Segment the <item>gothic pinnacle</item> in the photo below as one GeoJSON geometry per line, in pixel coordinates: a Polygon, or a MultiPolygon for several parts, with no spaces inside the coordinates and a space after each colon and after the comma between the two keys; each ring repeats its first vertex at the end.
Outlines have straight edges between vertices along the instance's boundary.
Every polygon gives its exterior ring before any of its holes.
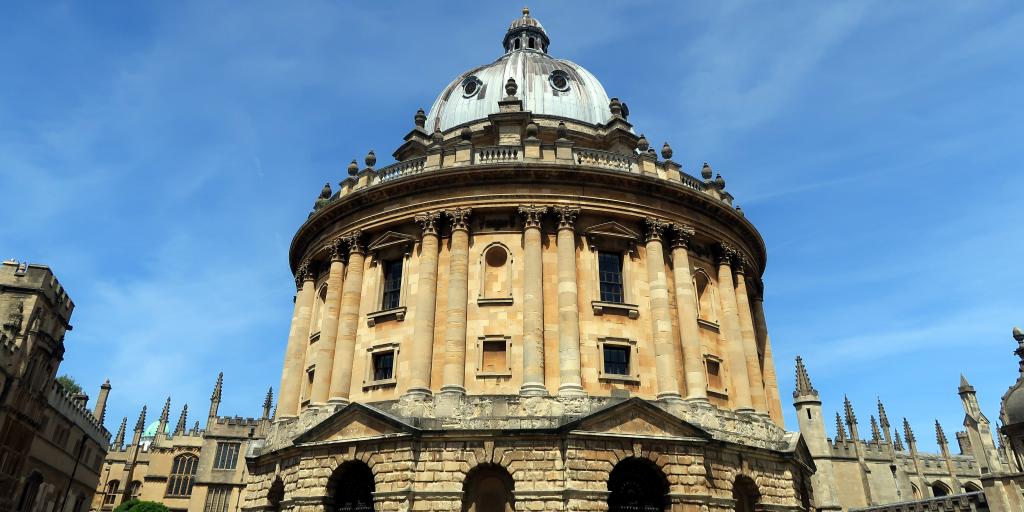
{"type": "Polygon", "coordinates": [[[221,400],[223,383],[223,372],[219,372],[218,376],[213,392],[211,396],[211,401],[215,401],[219,402],[221,400]]]}
{"type": "Polygon", "coordinates": [[[879,417],[879,421],[882,428],[888,430],[890,424],[883,404],[878,397],[877,402],[879,417]]]}
{"type": "Polygon", "coordinates": [[[272,387],[269,387],[265,399],[263,403],[263,419],[269,419],[273,400],[273,392],[272,387]]]}
{"type": "Polygon", "coordinates": [[[183,407],[174,431],[174,435],[184,434],[186,427],[188,411],[188,406],[186,403],[183,407]]]}
{"type": "Polygon", "coordinates": [[[124,442],[125,435],[127,422],[127,417],[123,417],[121,424],[113,442],[112,446],[119,450],[123,446],[124,442]]]}
{"type": "Polygon", "coordinates": [[[147,408],[148,407],[144,405],[140,412],[134,431],[137,432],[142,432],[145,427],[145,423],[147,408]]]}
{"type": "Polygon", "coordinates": [[[844,410],[846,422],[852,430],[853,426],[858,423],[854,412],[851,403],[846,395],[844,395],[844,410]]]}
{"type": "Polygon", "coordinates": [[[882,438],[879,428],[879,426],[874,415],[870,415],[870,423],[872,435],[872,441],[877,442],[875,443],[881,442],[882,438]]]}
{"type": "Polygon", "coordinates": [[[904,430],[905,438],[908,444],[912,446],[916,443],[916,439],[908,421],[906,418],[903,418],[903,426],[904,430]]]}
{"type": "Polygon", "coordinates": [[[962,372],[960,376],[960,381],[958,389],[958,393],[962,394],[965,393],[974,393],[975,389],[967,380],[964,374],[962,372]]]}
{"type": "Polygon", "coordinates": [[[796,356],[796,387],[793,393],[794,398],[803,395],[809,395],[818,396],[818,392],[814,389],[801,356],[796,356]]]}
{"type": "Polygon", "coordinates": [[[938,420],[935,420],[935,424],[936,438],[937,442],[940,447],[947,445],[947,439],[941,426],[938,420]]]}
{"type": "Polygon", "coordinates": [[[847,438],[842,419],[839,413],[836,411],[836,441],[845,441],[847,438]]]}
{"type": "Polygon", "coordinates": [[[171,402],[171,398],[169,395],[166,400],[160,416],[159,421],[165,425],[168,421],[171,402]]]}
{"type": "Polygon", "coordinates": [[[898,430],[894,429],[894,439],[893,443],[895,451],[903,451],[904,447],[898,430]]]}

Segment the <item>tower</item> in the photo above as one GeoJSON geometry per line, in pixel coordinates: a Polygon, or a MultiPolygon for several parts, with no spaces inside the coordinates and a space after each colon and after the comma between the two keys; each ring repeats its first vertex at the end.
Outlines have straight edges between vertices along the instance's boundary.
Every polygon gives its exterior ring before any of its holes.
{"type": "MultiPolygon", "coordinates": [[[[799,355],[796,359],[796,387],[793,393],[793,404],[797,414],[799,429],[815,462],[817,470],[811,478],[816,505],[819,510],[840,510],[837,485],[833,466],[830,459],[831,449],[826,433],[819,394],[812,384],[802,359],[799,355]]],[[[837,414],[837,425],[840,430],[838,435],[845,436],[837,414]]]]}

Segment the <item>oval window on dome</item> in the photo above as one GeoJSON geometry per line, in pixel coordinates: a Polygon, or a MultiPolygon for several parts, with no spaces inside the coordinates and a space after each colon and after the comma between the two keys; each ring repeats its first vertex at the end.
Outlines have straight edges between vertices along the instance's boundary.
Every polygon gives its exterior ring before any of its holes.
{"type": "Polygon", "coordinates": [[[462,89],[463,97],[468,98],[476,95],[480,90],[482,85],[482,81],[478,78],[474,76],[470,76],[465,79],[462,84],[462,89]]]}
{"type": "Polygon", "coordinates": [[[567,73],[562,70],[554,70],[549,77],[549,82],[553,89],[557,91],[564,92],[569,90],[569,79],[567,73]]]}

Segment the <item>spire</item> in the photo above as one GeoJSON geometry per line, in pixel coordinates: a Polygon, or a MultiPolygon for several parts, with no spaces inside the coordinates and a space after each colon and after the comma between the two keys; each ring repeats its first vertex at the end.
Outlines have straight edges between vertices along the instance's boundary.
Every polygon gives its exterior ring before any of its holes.
{"type": "Polygon", "coordinates": [[[935,424],[936,438],[937,442],[940,447],[944,447],[948,445],[947,439],[941,426],[938,420],[935,420],[935,424]]]}
{"type": "Polygon", "coordinates": [[[223,384],[223,372],[219,372],[218,377],[211,396],[211,403],[208,417],[212,418],[217,416],[221,400],[223,384]]]}
{"type": "Polygon", "coordinates": [[[174,435],[183,435],[185,431],[186,427],[188,411],[188,407],[187,402],[183,407],[174,431],[174,435]]]}
{"type": "Polygon", "coordinates": [[[145,421],[146,417],[147,407],[144,405],[140,412],[134,431],[138,433],[144,432],[145,425],[145,421]]]}
{"type": "Polygon", "coordinates": [[[858,423],[852,407],[851,403],[846,395],[844,395],[844,407],[845,419],[847,424],[850,428],[852,433],[854,426],[858,423]]]}
{"type": "Polygon", "coordinates": [[[963,394],[970,393],[972,394],[976,392],[974,387],[969,383],[963,373],[961,373],[960,378],[960,383],[958,389],[958,393],[962,395],[963,394]]]}
{"type": "MultiPolygon", "coordinates": [[[[159,420],[161,424],[165,424],[168,422],[171,402],[171,398],[169,395],[166,400],[160,416],[159,420]]],[[[158,431],[162,431],[162,429],[158,429],[158,431]]]]}
{"type": "Polygon", "coordinates": [[[908,421],[904,416],[903,421],[903,426],[906,442],[912,449],[916,443],[916,439],[908,421]]]}
{"type": "Polygon", "coordinates": [[[272,405],[273,401],[273,392],[272,387],[269,387],[263,405],[263,419],[269,419],[272,405]]]}
{"type": "Polygon", "coordinates": [[[879,426],[874,415],[870,415],[870,423],[872,435],[872,441],[878,443],[882,442],[882,437],[879,428],[879,426]]]}
{"type": "Polygon", "coordinates": [[[847,438],[842,419],[839,413],[836,411],[836,441],[845,441],[847,438]]]}
{"type": "Polygon", "coordinates": [[[193,427],[192,432],[194,434],[198,434],[198,433],[200,430],[200,424],[198,420],[196,420],[193,427]]]}
{"type": "Polygon", "coordinates": [[[121,424],[113,442],[112,446],[115,450],[119,450],[123,447],[125,436],[127,421],[127,417],[123,417],[121,424]]]}
{"type": "Polygon", "coordinates": [[[903,443],[898,431],[894,429],[894,449],[898,451],[903,451],[904,449],[903,443]]]}
{"type": "Polygon", "coordinates": [[[877,404],[879,415],[879,423],[883,429],[888,430],[891,425],[890,424],[883,404],[879,397],[877,400],[877,404]]]}
{"type": "Polygon", "coordinates": [[[800,396],[812,396],[816,398],[819,396],[817,391],[812,384],[801,356],[796,356],[796,387],[793,393],[794,399],[800,396]]]}

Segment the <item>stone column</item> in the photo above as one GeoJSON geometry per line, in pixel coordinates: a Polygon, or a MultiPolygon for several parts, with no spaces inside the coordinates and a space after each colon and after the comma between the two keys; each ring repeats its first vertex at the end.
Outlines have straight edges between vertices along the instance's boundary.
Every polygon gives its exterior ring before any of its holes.
{"type": "Polygon", "coordinates": [[[732,261],[736,254],[736,250],[730,245],[723,243],[719,246],[718,256],[718,286],[722,309],[722,327],[727,346],[730,381],[732,385],[730,392],[735,409],[744,412],[753,412],[749,381],[747,373],[746,358],[737,310],[737,306],[731,268],[732,261]]]}
{"type": "Polygon", "coordinates": [[[523,333],[523,383],[519,393],[524,396],[546,396],[548,392],[545,384],[544,361],[544,303],[541,218],[547,210],[546,206],[519,206],[518,212],[525,217],[524,234],[523,333]]]}
{"type": "Polygon", "coordinates": [[[470,208],[456,208],[445,212],[452,220],[450,259],[448,278],[448,293],[445,338],[445,345],[442,392],[465,396],[466,347],[467,335],[468,280],[469,224],[470,208]]]}
{"type": "Polygon", "coordinates": [[[751,306],[757,343],[763,350],[764,355],[763,366],[764,384],[769,413],[770,417],[779,425],[783,425],[782,409],[777,380],[763,306],[763,285],[759,280],[752,296],[751,306]]]}
{"type": "Polygon", "coordinates": [[[752,405],[756,413],[767,416],[768,411],[763,380],[749,301],[749,296],[747,290],[745,273],[750,264],[741,257],[736,260],[735,271],[736,285],[735,294],[737,305],[737,310],[746,362],[746,368],[750,390],[752,405]]]}
{"type": "Polygon", "coordinates": [[[410,354],[410,370],[409,387],[404,396],[416,399],[426,399],[432,395],[430,385],[435,318],[439,245],[439,237],[437,227],[440,212],[432,211],[416,215],[415,220],[422,228],[421,250],[419,260],[414,320],[410,354]]]}
{"type": "Polygon", "coordinates": [[[345,266],[342,253],[343,245],[342,238],[332,241],[330,248],[331,255],[327,287],[320,338],[316,343],[315,370],[313,385],[310,400],[312,405],[322,405],[327,403],[329,396],[338,331],[339,316],[342,297],[342,289],[345,266]]]}
{"type": "Polygon", "coordinates": [[[574,221],[580,210],[569,206],[555,206],[555,210],[559,217],[556,243],[557,253],[558,311],[559,366],[560,380],[558,394],[565,396],[584,396],[585,392],[582,386],[581,373],[577,272],[574,221]]]}
{"type": "Polygon", "coordinates": [[[645,253],[651,303],[653,342],[654,346],[658,400],[680,400],[675,352],[672,340],[672,326],[662,236],[668,223],[654,218],[646,218],[647,229],[645,253]]]}
{"type": "Polygon", "coordinates": [[[686,400],[708,403],[706,374],[703,364],[703,353],[697,321],[696,298],[688,255],[688,247],[695,232],[691,227],[683,225],[672,225],[675,235],[672,245],[672,257],[677,313],[683,353],[684,376],[686,388],[686,400]]]}
{"type": "Polygon", "coordinates": [[[348,268],[343,282],[334,356],[329,389],[329,403],[340,404],[348,404],[350,396],[354,355],[362,290],[365,260],[365,251],[361,241],[362,232],[358,229],[343,238],[348,248],[348,268]]]}
{"type": "Polygon", "coordinates": [[[299,267],[296,273],[296,283],[299,288],[296,298],[292,321],[287,345],[276,418],[280,419],[293,418],[298,415],[302,380],[303,376],[306,351],[308,344],[308,335],[311,311],[315,294],[315,275],[310,269],[311,262],[307,259],[299,267]]]}

